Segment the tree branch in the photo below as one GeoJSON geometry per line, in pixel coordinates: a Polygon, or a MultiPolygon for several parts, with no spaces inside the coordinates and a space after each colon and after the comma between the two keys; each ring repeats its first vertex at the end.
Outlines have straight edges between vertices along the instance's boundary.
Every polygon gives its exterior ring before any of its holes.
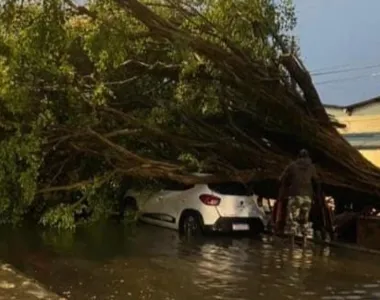
{"type": "Polygon", "coordinates": [[[103,184],[112,178],[116,173],[115,171],[114,171],[98,179],[90,179],[82,181],[68,185],[61,186],[47,187],[38,190],[36,194],[48,193],[60,191],[69,191],[79,189],[92,184],[96,183],[101,185],[103,184]]]}

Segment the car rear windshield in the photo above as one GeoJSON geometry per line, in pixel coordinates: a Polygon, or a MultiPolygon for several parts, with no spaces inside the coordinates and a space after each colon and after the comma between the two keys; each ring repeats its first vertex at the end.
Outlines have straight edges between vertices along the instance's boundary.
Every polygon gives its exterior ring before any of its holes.
{"type": "Polygon", "coordinates": [[[246,196],[251,194],[248,189],[244,184],[233,182],[227,182],[229,183],[215,184],[208,184],[208,187],[213,191],[220,194],[225,195],[229,195],[246,196]]]}
{"type": "Polygon", "coordinates": [[[186,185],[178,182],[167,180],[166,181],[162,181],[162,185],[163,189],[167,190],[176,191],[184,191],[189,189],[195,186],[193,185],[186,185]]]}

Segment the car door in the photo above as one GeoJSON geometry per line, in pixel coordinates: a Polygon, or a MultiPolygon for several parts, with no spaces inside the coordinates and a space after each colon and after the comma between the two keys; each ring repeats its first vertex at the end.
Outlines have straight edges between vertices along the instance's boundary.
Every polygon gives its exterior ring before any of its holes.
{"type": "Polygon", "coordinates": [[[171,223],[167,225],[172,228],[177,228],[180,215],[185,205],[185,193],[190,190],[193,186],[181,184],[176,182],[166,181],[163,190],[159,193],[158,197],[158,201],[160,208],[160,212],[165,220],[169,223],[171,223]]]}
{"type": "Polygon", "coordinates": [[[139,207],[141,207],[141,211],[146,212],[152,213],[156,212],[159,208],[158,197],[160,190],[146,190],[139,192],[138,201],[139,207]]]}
{"type": "Polygon", "coordinates": [[[176,192],[166,188],[164,188],[150,195],[146,202],[141,211],[141,219],[151,224],[157,225],[170,228],[175,228],[176,218],[173,214],[173,211],[171,205],[174,201],[171,201],[172,197],[176,192]]]}

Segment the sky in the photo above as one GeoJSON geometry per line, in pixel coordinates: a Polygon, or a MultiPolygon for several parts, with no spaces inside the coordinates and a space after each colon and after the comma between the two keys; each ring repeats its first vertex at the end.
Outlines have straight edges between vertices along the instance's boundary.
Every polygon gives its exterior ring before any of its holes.
{"type": "Polygon", "coordinates": [[[369,99],[376,96],[380,96],[380,0],[294,0],[298,21],[296,33],[299,39],[302,60],[311,73],[323,103],[342,105],[346,105],[369,99]],[[319,74],[333,71],[336,74],[319,74]],[[350,72],[346,69],[357,69],[350,72]]]}

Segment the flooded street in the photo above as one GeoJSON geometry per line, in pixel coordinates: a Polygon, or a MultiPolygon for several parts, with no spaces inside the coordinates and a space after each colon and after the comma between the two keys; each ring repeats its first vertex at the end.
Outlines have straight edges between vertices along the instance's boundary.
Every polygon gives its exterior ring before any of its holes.
{"type": "Polygon", "coordinates": [[[184,240],[178,237],[176,232],[149,226],[127,227],[115,224],[107,224],[79,230],[75,233],[42,232],[31,228],[13,230],[1,228],[0,259],[13,265],[26,274],[38,280],[53,291],[69,299],[81,300],[90,299],[150,299],[159,300],[190,299],[205,300],[219,299],[244,300],[261,298],[266,299],[364,299],[380,299],[380,257],[341,249],[326,248],[310,245],[305,251],[297,248],[292,250],[282,241],[261,241],[244,238],[229,238],[213,237],[194,240],[184,240]]]}

